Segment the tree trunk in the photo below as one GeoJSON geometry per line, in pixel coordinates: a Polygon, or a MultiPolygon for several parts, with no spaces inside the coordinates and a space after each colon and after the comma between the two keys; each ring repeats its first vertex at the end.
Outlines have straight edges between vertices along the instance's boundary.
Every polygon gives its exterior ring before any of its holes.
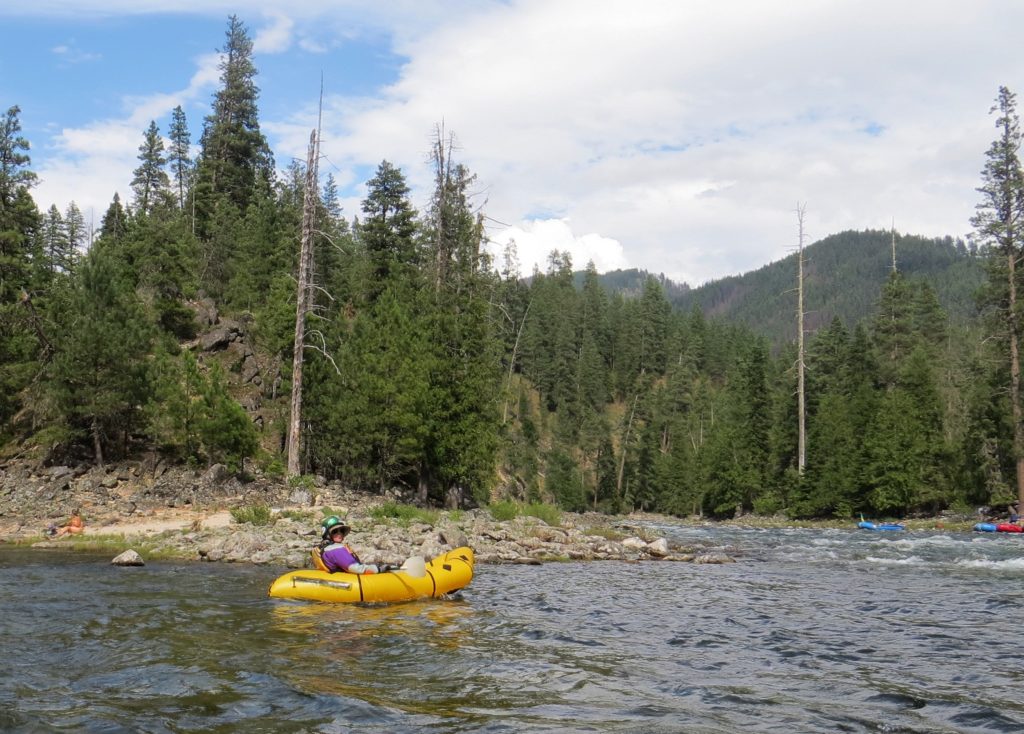
{"type": "Polygon", "coordinates": [[[314,223],[318,194],[317,186],[318,132],[315,128],[311,134],[307,162],[298,282],[293,354],[293,363],[291,391],[287,473],[291,477],[301,475],[301,420],[305,319],[309,304],[309,281],[312,257],[314,223]]]}
{"type": "Polygon", "coordinates": [[[93,418],[91,425],[91,432],[93,440],[95,461],[97,466],[101,468],[104,466],[104,458],[102,448],[101,434],[98,421],[97,419],[93,418]]]}
{"type": "Polygon", "coordinates": [[[1016,305],[1015,263],[1016,259],[1016,248],[1011,245],[1008,249],[1007,257],[1008,273],[1008,319],[1010,366],[1010,390],[1013,425],[1014,454],[1016,461],[1016,478],[1018,502],[1018,508],[1024,508],[1024,425],[1022,425],[1022,412],[1020,390],[1020,362],[1016,305]]]}
{"type": "Polygon", "coordinates": [[[506,425],[508,413],[509,395],[511,391],[511,382],[520,341],[529,311],[532,304],[532,298],[524,312],[522,320],[518,328],[510,359],[509,368],[506,383],[506,388],[503,408],[502,425],[506,425]]]}
{"type": "Polygon", "coordinates": [[[628,446],[629,437],[639,397],[639,392],[635,397],[633,405],[627,425],[622,444],[622,452],[617,474],[616,491],[617,495],[616,499],[619,503],[623,495],[623,486],[624,468],[628,446]]]}
{"type": "Polygon", "coordinates": [[[417,503],[421,506],[427,506],[429,498],[429,486],[425,475],[422,468],[418,474],[417,487],[417,503]]]}
{"type": "Polygon", "coordinates": [[[798,260],[798,307],[797,311],[798,333],[797,379],[798,403],[798,476],[803,476],[806,464],[806,414],[805,391],[805,355],[804,332],[804,290],[803,257],[804,227],[804,216],[805,208],[798,204],[797,210],[799,229],[798,260]]]}

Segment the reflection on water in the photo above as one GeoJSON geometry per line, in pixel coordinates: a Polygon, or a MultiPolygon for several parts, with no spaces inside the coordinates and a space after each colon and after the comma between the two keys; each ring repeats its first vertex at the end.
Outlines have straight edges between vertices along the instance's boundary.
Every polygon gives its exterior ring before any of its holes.
{"type": "Polygon", "coordinates": [[[280,569],[206,564],[156,563],[134,570],[111,567],[108,558],[0,549],[0,657],[8,668],[0,679],[0,731],[193,732],[548,732],[733,732],[1024,731],[1024,708],[1017,696],[1024,679],[1014,643],[1024,593],[1024,539],[949,533],[908,533],[886,538],[868,531],[748,530],[664,526],[658,530],[683,543],[722,549],[741,559],[734,565],[591,563],[478,567],[474,582],[456,598],[387,605],[332,605],[270,600],[265,591],[280,569]]]}

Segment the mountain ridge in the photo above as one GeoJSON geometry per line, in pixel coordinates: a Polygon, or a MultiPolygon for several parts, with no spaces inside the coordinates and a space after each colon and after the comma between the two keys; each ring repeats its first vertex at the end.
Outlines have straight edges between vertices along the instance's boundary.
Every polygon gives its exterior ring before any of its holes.
{"type": "MultiPolygon", "coordinates": [[[[975,293],[985,280],[984,266],[976,251],[954,237],[928,238],[882,230],[844,231],[824,238],[804,247],[805,325],[808,334],[828,325],[836,316],[851,327],[869,315],[877,303],[882,288],[891,273],[893,245],[895,239],[896,269],[908,278],[928,282],[953,323],[968,323],[976,317],[975,293]]],[[[601,283],[610,291],[628,294],[638,293],[647,277],[655,277],[664,286],[667,299],[677,310],[688,311],[698,306],[707,318],[743,324],[777,344],[795,339],[797,268],[797,252],[745,273],[729,276],[695,287],[638,269],[611,271],[600,276],[601,283]]]]}

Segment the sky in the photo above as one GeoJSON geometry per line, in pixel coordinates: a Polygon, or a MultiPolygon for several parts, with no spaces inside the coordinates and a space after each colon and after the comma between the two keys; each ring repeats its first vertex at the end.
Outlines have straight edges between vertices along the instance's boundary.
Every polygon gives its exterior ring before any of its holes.
{"type": "Polygon", "coordinates": [[[438,125],[455,138],[455,159],[477,175],[474,203],[486,215],[487,231],[500,266],[505,244],[514,239],[522,275],[546,268],[550,250],[568,251],[577,270],[592,260],[599,272],[636,267],[693,285],[752,270],[791,254],[798,244],[797,207],[803,207],[806,244],[843,230],[890,229],[914,235],[968,237],[986,151],[997,135],[991,110],[1000,86],[1024,92],[1023,1],[1007,0],[254,0],[241,4],[210,0],[6,0],[0,4],[0,112],[16,104],[39,183],[32,194],[42,210],[75,202],[96,227],[116,191],[126,201],[143,134],[152,119],[166,136],[173,107],[182,105],[196,144],[219,82],[217,49],[224,47],[228,15],[237,14],[254,40],[261,127],[282,170],[294,159],[304,161],[323,86],[321,175],[332,174],[339,185],[345,217],[359,216],[366,183],[383,159],[401,168],[411,187],[414,207],[425,208],[432,188],[428,152],[438,125]]]}

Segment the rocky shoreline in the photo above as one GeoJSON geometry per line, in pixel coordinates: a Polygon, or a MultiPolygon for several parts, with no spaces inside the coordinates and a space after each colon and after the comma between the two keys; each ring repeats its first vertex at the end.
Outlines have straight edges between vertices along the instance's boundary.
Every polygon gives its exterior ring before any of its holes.
{"type": "Polygon", "coordinates": [[[523,514],[510,520],[496,520],[487,509],[428,512],[407,522],[375,512],[386,502],[402,502],[402,498],[362,494],[320,479],[298,487],[262,476],[242,483],[219,465],[201,472],[163,464],[155,455],[142,460],[99,469],[91,466],[42,468],[23,465],[0,466],[0,541],[49,548],[104,549],[116,554],[132,548],[144,556],[216,562],[241,562],[299,568],[310,565],[310,550],[319,539],[319,522],[326,510],[345,516],[353,530],[348,540],[366,562],[399,563],[410,555],[431,558],[453,547],[468,545],[474,549],[478,563],[539,563],[569,560],[669,561],[701,563],[729,563],[735,559],[721,548],[680,547],[646,531],[640,518],[607,516],[596,513],[561,513],[557,525],[523,514]],[[72,538],[47,539],[46,527],[62,522],[77,507],[86,521],[86,533],[72,538]],[[272,508],[269,516],[256,523],[237,521],[252,507],[272,508]]]}

